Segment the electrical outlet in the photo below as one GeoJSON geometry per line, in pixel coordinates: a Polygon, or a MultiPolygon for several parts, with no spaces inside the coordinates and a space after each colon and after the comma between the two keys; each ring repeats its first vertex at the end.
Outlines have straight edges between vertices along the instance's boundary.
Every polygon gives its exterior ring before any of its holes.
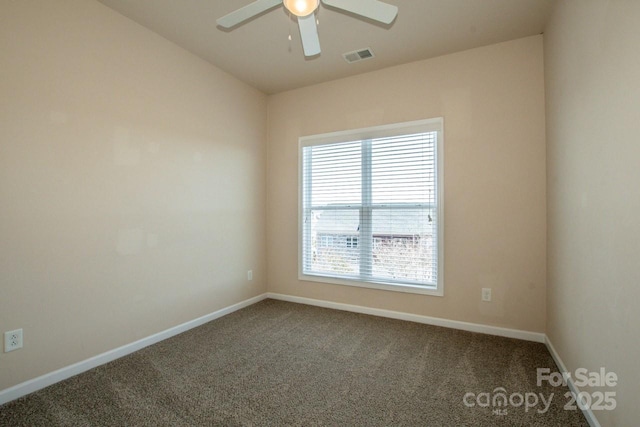
{"type": "Polygon", "coordinates": [[[491,301],[491,288],[482,288],[482,301],[489,302],[491,301]]]}
{"type": "Polygon", "coordinates": [[[4,351],[7,352],[13,351],[19,349],[23,347],[23,330],[18,328],[17,330],[5,332],[4,335],[4,351]]]}
{"type": "Polygon", "coordinates": [[[252,281],[253,279],[253,274],[252,270],[248,270],[247,273],[247,279],[248,281],[252,281]]]}

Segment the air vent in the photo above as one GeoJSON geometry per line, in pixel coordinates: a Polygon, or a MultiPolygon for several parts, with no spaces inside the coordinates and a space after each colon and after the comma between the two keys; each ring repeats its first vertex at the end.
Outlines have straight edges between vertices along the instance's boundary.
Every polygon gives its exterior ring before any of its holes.
{"type": "Polygon", "coordinates": [[[358,50],[350,52],[344,53],[343,56],[347,63],[353,63],[372,58],[375,56],[370,48],[366,48],[364,49],[358,50]]]}

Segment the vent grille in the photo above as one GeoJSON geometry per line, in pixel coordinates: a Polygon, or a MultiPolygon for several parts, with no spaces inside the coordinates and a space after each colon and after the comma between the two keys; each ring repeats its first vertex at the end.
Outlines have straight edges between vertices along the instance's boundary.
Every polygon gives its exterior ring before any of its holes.
{"type": "Polygon", "coordinates": [[[347,63],[353,63],[372,58],[375,56],[373,52],[370,48],[362,49],[350,52],[344,53],[343,56],[347,63]]]}

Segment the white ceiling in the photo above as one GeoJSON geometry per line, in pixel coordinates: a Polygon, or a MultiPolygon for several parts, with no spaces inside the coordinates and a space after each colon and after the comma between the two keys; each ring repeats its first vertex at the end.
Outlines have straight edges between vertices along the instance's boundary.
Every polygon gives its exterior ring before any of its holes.
{"type": "Polygon", "coordinates": [[[253,0],[98,0],[106,5],[266,93],[274,93],[409,62],[537,34],[542,32],[555,0],[384,0],[399,7],[398,17],[391,26],[386,26],[321,6],[317,13],[322,54],[307,60],[302,52],[297,23],[288,16],[284,8],[276,8],[229,31],[216,28],[216,19],[247,4],[253,0]],[[350,64],[345,62],[341,54],[370,46],[376,58],[350,64]],[[292,41],[287,40],[291,31],[292,41]]]}

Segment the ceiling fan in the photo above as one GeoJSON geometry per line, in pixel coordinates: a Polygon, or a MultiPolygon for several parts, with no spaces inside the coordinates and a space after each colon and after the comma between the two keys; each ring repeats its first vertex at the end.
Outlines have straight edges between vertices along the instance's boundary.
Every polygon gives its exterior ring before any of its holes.
{"type": "MultiPolygon", "coordinates": [[[[314,12],[319,8],[320,0],[257,0],[243,7],[220,18],[216,21],[219,27],[230,29],[266,11],[282,5],[293,14],[297,16],[304,53],[308,57],[317,55],[321,52],[316,20],[314,12]]],[[[390,24],[396,18],[398,10],[396,6],[385,3],[378,0],[321,0],[324,5],[386,24],[390,24]]]]}

